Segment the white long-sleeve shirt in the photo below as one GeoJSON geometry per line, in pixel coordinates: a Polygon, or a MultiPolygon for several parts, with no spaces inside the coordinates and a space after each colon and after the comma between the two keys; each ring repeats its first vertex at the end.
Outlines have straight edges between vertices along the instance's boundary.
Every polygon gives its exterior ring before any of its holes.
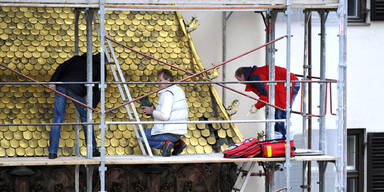
{"type": "Polygon", "coordinates": [[[162,97],[159,98],[160,101],[158,102],[162,104],[161,107],[157,107],[153,112],[152,114],[154,118],[160,120],[165,121],[169,120],[171,114],[173,99],[174,101],[173,95],[171,92],[167,91],[163,93],[162,92],[162,97]]]}
{"type": "MultiPolygon", "coordinates": [[[[159,97],[158,104],[156,108],[152,113],[155,121],[186,121],[188,118],[188,105],[186,101],[185,93],[181,88],[176,85],[173,85],[159,92],[159,97]]],[[[187,133],[187,124],[173,124],[155,124],[151,132],[152,135],[165,134],[167,133],[179,135],[183,135],[187,133]]]]}

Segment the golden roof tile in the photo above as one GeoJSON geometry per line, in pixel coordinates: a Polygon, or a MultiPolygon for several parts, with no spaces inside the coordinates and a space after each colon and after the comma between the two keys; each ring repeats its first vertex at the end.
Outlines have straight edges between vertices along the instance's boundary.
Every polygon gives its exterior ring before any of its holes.
{"type": "MultiPolygon", "coordinates": [[[[58,65],[73,55],[74,49],[74,17],[73,10],[69,8],[18,8],[0,7],[0,62],[40,81],[48,81],[58,65]]],[[[107,12],[105,27],[109,36],[137,50],[190,71],[196,72],[204,70],[190,37],[186,30],[180,14],[172,12],[107,12]]],[[[54,94],[49,91],[38,86],[13,85],[0,87],[0,123],[27,123],[52,122],[53,112],[54,94]]],[[[0,135],[1,141],[0,156],[38,156],[47,155],[50,126],[11,126],[0,127],[0,135]]],[[[222,150],[227,146],[242,139],[241,135],[234,124],[188,124],[188,133],[183,138],[188,145],[187,149],[183,153],[193,154],[198,153],[212,153],[217,149],[222,150]],[[226,142],[216,142],[221,138],[227,138],[226,142]]],[[[229,119],[213,86],[209,85],[184,85],[180,85],[186,92],[189,109],[190,120],[218,120],[229,119]]],[[[175,70],[160,63],[114,45],[122,69],[127,81],[156,81],[157,70],[164,68],[171,69],[173,74],[179,79],[187,77],[187,73],[175,70]]],[[[133,125],[110,125],[106,131],[105,145],[108,155],[141,154],[133,129],[133,125]]],[[[75,134],[73,126],[62,126],[59,154],[67,156],[75,154],[74,145],[75,134]]],[[[123,102],[118,92],[116,85],[109,85],[106,94],[106,109],[117,106],[123,102]]],[[[133,98],[157,89],[157,85],[128,84],[133,98]]],[[[81,18],[79,26],[79,46],[81,54],[86,51],[86,28],[85,21],[81,18]]],[[[115,120],[124,121],[130,120],[124,107],[106,115],[107,121],[115,120]]],[[[0,77],[2,81],[16,81],[21,79],[8,70],[0,70],[0,77]]],[[[68,106],[65,121],[74,122],[75,116],[75,109],[72,104],[68,106]]],[[[86,155],[86,149],[83,132],[80,130],[80,155],[86,155]]],[[[96,125],[95,132],[98,144],[100,144],[100,132],[96,125]]],[[[145,121],[152,120],[149,116],[139,113],[140,118],[145,121]]],[[[99,44],[97,38],[94,38],[94,50],[98,50],[99,44]]],[[[107,81],[113,81],[110,68],[108,70],[107,81]]],[[[152,102],[156,104],[157,98],[155,94],[149,97],[152,102]]],[[[95,122],[99,121],[100,115],[94,114],[95,122]]],[[[154,154],[160,154],[159,150],[154,150],[154,154]]],[[[201,81],[196,76],[193,81],[201,81]]],[[[135,107],[139,107],[139,103],[134,103],[135,107]]],[[[146,129],[153,125],[144,125],[146,129]]],[[[95,37],[97,31],[92,31],[95,37]]]]}

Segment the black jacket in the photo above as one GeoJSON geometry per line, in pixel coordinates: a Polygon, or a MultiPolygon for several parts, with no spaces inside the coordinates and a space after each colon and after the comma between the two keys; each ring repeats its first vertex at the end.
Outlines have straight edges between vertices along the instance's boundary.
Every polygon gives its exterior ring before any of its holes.
{"type": "MultiPolygon", "coordinates": [[[[58,66],[56,70],[52,76],[50,82],[87,82],[87,58],[86,53],[80,56],[75,56],[66,61],[58,66]]],[[[57,86],[63,86],[71,91],[75,94],[81,97],[85,96],[87,92],[85,84],[65,84],[57,86]]],[[[100,81],[100,53],[99,53],[95,55],[94,54],[92,59],[93,63],[93,76],[92,78],[94,82],[100,81]]],[[[93,88],[93,108],[96,108],[100,100],[100,91],[99,87],[96,83],[93,88]]],[[[105,77],[108,75],[105,69],[105,77]]]]}

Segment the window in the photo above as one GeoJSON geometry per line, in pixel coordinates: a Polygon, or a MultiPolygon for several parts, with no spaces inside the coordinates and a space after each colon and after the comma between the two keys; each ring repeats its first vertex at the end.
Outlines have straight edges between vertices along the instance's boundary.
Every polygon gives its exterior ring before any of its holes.
{"type": "Polygon", "coordinates": [[[364,141],[365,129],[348,129],[347,132],[347,191],[350,192],[357,192],[364,191],[364,141]]]}
{"type": "Polygon", "coordinates": [[[366,3],[368,2],[365,0],[348,0],[348,22],[351,23],[364,23],[366,22],[367,10],[366,3]]]}
{"type": "Polygon", "coordinates": [[[371,192],[372,191],[383,191],[384,187],[384,132],[374,132],[372,133],[368,133],[367,136],[367,191],[371,192]]]}
{"type": "Polygon", "coordinates": [[[384,19],[384,1],[382,0],[372,0],[371,3],[371,20],[376,21],[383,21],[384,19]]]}

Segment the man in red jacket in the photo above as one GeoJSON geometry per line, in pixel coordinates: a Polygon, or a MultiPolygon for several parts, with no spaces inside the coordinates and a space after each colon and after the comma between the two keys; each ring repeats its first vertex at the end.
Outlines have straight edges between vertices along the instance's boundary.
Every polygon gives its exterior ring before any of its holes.
{"type": "MultiPolygon", "coordinates": [[[[240,81],[269,81],[269,66],[264,66],[260,67],[254,66],[252,67],[241,67],[236,70],[235,75],[236,79],[240,81]]],[[[253,106],[257,109],[264,107],[269,101],[268,94],[269,90],[267,82],[261,82],[259,83],[247,83],[246,86],[245,91],[249,92],[251,91],[258,95],[260,100],[266,102],[264,103],[259,101],[253,106]]],[[[280,108],[286,109],[286,90],[285,83],[277,83],[275,87],[275,105],[280,108]]],[[[275,138],[280,138],[285,139],[286,131],[285,126],[283,122],[275,123],[275,138]]],[[[286,69],[281,67],[275,66],[275,81],[286,81],[286,69]]],[[[290,104],[291,106],[300,88],[300,83],[292,83],[290,91],[290,104]]],[[[286,111],[275,108],[275,119],[286,119],[286,111]]],[[[290,80],[297,80],[296,75],[290,72],[290,80]]]]}

